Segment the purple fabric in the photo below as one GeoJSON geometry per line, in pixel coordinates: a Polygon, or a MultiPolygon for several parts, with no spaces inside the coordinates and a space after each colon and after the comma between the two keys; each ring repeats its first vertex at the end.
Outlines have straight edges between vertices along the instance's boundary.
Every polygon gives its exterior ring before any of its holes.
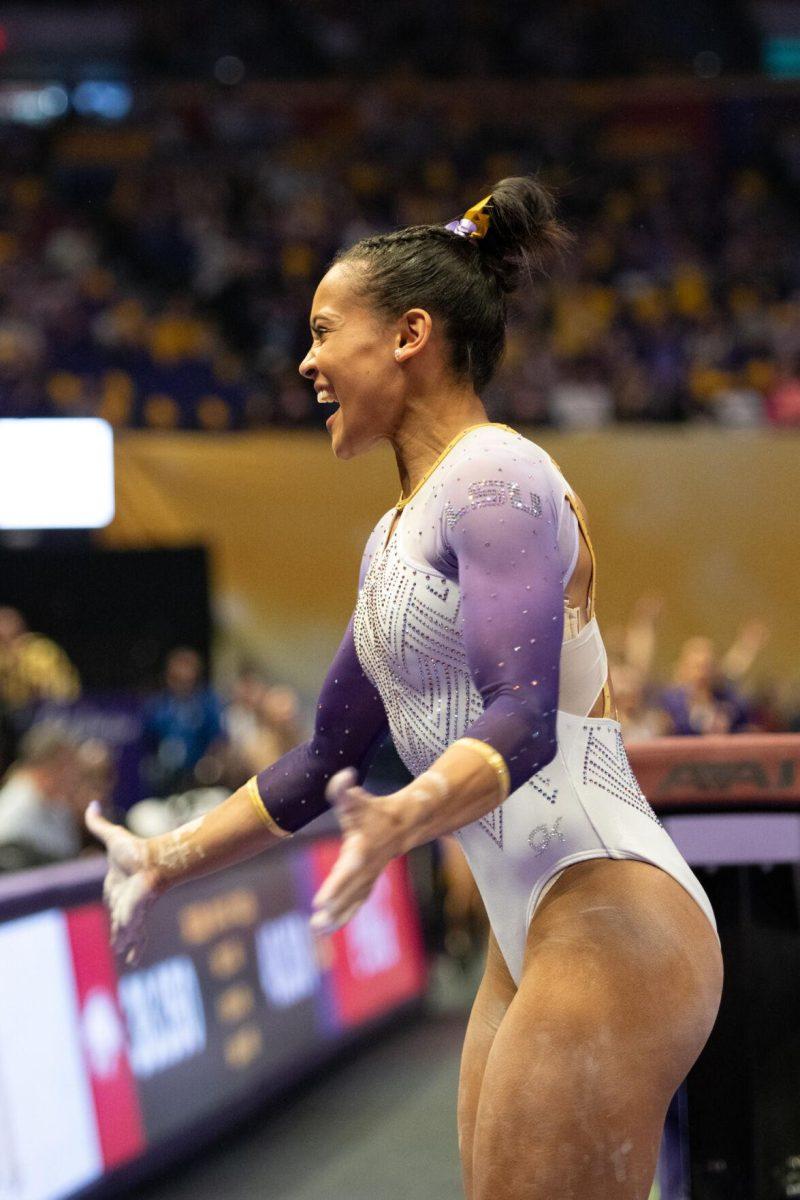
{"type": "Polygon", "coordinates": [[[509,768],[512,792],[555,756],[560,656],[564,622],[563,557],[558,544],[558,516],[550,471],[540,462],[507,461],[496,473],[503,481],[474,478],[491,474],[492,460],[469,465],[447,480],[442,568],[455,565],[460,589],[464,644],[471,675],[484,703],[484,712],[461,735],[484,740],[501,754],[509,768]]]}
{"type": "Polygon", "coordinates": [[[293,749],[257,776],[259,792],[269,813],[282,828],[294,832],[318,816],[329,807],[325,797],[326,784],[333,774],[345,767],[355,767],[362,782],[371,758],[387,731],[387,722],[380,696],[361,668],[355,650],[351,620],[322,687],[318,702],[313,735],[309,741],[293,749]]]}

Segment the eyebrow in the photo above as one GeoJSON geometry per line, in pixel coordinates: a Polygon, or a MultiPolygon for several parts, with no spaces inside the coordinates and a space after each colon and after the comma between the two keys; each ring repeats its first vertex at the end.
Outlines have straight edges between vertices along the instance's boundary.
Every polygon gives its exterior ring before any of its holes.
{"type": "Polygon", "coordinates": [[[312,316],[310,320],[310,326],[312,329],[321,321],[335,319],[332,313],[327,312],[323,311],[312,316]]]}

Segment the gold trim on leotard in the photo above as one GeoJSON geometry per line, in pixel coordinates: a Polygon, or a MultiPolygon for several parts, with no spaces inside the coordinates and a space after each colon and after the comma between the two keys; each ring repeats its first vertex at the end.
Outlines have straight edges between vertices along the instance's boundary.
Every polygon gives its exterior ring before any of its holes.
{"type": "Polygon", "coordinates": [[[507,764],[501,754],[489,744],[479,739],[468,737],[462,737],[452,744],[456,746],[462,746],[478,753],[495,772],[497,777],[500,791],[499,798],[499,803],[503,802],[508,796],[510,789],[510,775],[507,764]]]}
{"type": "Polygon", "coordinates": [[[603,710],[603,714],[604,718],[614,714],[614,707],[608,677],[603,686],[603,701],[604,705],[603,710]]]}
{"type": "Polygon", "coordinates": [[[587,525],[573,494],[567,491],[566,497],[574,513],[589,550],[592,568],[588,605],[589,619],[595,615],[596,581],[597,573],[596,555],[587,525]]]}
{"type": "Polygon", "coordinates": [[[494,427],[514,433],[519,432],[501,423],[487,421],[478,423],[462,430],[448,443],[409,494],[406,498],[401,493],[394,509],[399,512],[411,501],[450,452],[464,436],[476,429],[486,427],[494,427]]]}
{"type": "MultiPolygon", "coordinates": [[[[589,597],[587,606],[590,619],[595,615],[597,567],[596,556],[587,525],[573,494],[567,491],[566,497],[575,515],[581,532],[589,550],[592,568],[589,597]]],[[[603,717],[613,714],[614,708],[608,678],[607,678],[602,688],[603,704],[603,717]]]]}
{"type": "Polygon", "coordinates": [[[260,818],[267,828],[277,836],[284,838],[292,836],[291,831],[282,829],[276,822],[267,809],[258,789],[257,778],[253,775],[243,787],[260,818]]]}

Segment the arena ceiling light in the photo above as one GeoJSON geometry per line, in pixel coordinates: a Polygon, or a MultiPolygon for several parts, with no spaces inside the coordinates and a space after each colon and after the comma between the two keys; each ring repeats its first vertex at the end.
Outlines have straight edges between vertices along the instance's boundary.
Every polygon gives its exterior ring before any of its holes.
{"type": "Polygon", "coordinates": [[[49,419],[28,418],[24,419],[0,419],[0,530],[90,529],[107,526],[114,516],[113,430],[106,421],[96,418],[65,418],[49,419]]]}

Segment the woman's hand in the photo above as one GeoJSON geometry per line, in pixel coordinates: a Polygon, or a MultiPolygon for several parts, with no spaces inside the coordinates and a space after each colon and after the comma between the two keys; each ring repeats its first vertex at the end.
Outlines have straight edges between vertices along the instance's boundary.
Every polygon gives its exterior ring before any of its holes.
{"type": "Polygon", "coordinates": [[[399,829],[392,797],[374,795],[356,785],[356,770],[348,768],[337,773],[327,784],[326,796],[335,809],[343,835],[341,849],[336,862],[313,900],[312,930],[321,934],[331,933],[349,921],[368,897],[377,879],[390,860],[401,852],[399,829]]]}
{"type": "Polygon", "coordinates": [[[93,802],[86,810],[85,822],[90,831],[106,848],[108,859],[108,870],[103,887],[103,895],[110,914],[112,946],[128,965],[134,965],[140,960],[145,941],[144,927],[147,915],[158,894],[156,873],[149,864],[146,840],[134,835],[122,827],[114,824],[101,815],[99,804],[93,802]]]}

